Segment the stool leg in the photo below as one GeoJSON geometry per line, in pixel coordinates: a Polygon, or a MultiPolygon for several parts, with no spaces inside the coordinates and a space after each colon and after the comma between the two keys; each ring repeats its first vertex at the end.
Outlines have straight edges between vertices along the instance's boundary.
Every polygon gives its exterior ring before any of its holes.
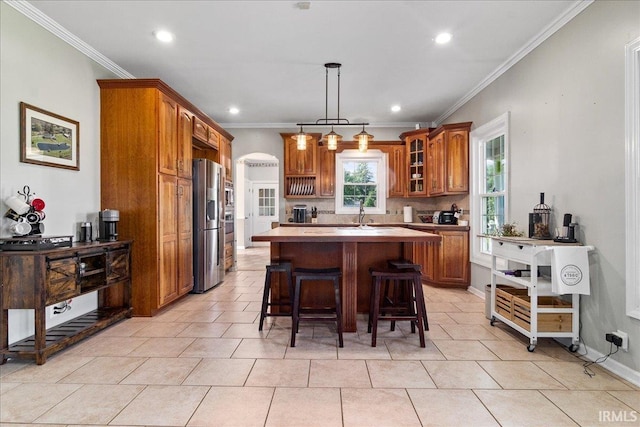
{"type": "Polygon", "coordinates": [[[374,299],[375,303],[374,304],[372,326],[372,347],[376,347],[377,326],[379,314],[380,306],[380,291],[381,281],[379,276],[375,276],[373,289],[374,293],[374,299]]]}
{"type": "Polygon", "coordinates": [[[420,277],[416,277],[413,281],[416,300],[417,322],[419,337],[420,341],[420,345],[423,349],[425,346],[425,340],[423,324],[423,320],[427,312],[423,311],[424,303],[420,303],[420,299],[424,300],[422,289],[422,285],[420,277]]]}
{"type": "Polygon", "coordinates": [[[290,308],[293,313],[293,307],[294,295],[295,295],[291,269],[290,265],[287,265],[285,275],[286,273],[287,287],[288,287],[290,308]]]}
{"type": "Polygon", "coordinates": [[[300,294],[301,278],[297,276],[294,293],[294,297],[292,311],[292,322],[291,343],[291,347],[295,347],[295,340],[299,322],[299,316],[300,294]]]}
{"type": "Polygon", "coordinates": [[[374,290],[375,284],[375,277],[372,276],[370,292],[370,303],[369,310],[368,327],[367,332],[370,333],[372,332],[372,328],[374,312],[374,306],[376,303],[374,298],[375,294],[374,290]]]}
{"type": "Polygon", "coordinates": [[[340,290],[340,282],[338,278],[334,278],[333,283],[334,281],[334,288],[336,307],[336,317],[337,329],[339,340],[339,347],[344,347],[343,338],[342,311],[341,303],[340,290]]]}
{"type": "Polygon", "coordinates": [[[266,315],[268,307],[269,294],[270,290],[271,282],[271,271],[267,268],[263,293],[262,305],[259,326],[259,331],[263,331],[263,325],[266,315]]]}

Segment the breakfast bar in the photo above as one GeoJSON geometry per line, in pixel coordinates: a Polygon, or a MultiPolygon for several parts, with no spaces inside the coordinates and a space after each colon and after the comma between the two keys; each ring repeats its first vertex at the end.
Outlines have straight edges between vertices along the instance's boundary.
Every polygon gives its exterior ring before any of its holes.
{"type": "MultiPolygon", "coordinates": [[[[368,312],[370,280],[368,271],[370,267],[386,265],[387,260],[402,258],[413,260],[413,245],[418,242],[435,244],[442,238],[434,234],[401,227],[373,226],[349,227],[278,227],[252,237],[252,241],[265,241],[271,243],[271,261],[276,262],[284,260],[291,261],[293,268],[316,268],[339,267],[343,270],[341,288],[344,332],[356,332],[356,313],[361,312],[368,312]]],[[[328,294],[310,292],[301,296],[313,304],[328,304],[334,296],[328,294]]],[[[272,300],[276,301],[287,296],[286,286],[282,283],[276,283],[272,295],[272,300]]]]}

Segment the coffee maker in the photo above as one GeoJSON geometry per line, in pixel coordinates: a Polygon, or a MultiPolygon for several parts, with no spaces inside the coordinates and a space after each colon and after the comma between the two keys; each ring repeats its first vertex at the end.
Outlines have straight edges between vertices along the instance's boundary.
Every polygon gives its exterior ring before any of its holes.
{"type": "Polygon", "coordinates": [[[117,224],[119,220],[119,211],[117,210],[106,209],[99,212],[99,236],[98,240],[103,241],[116,241],[118,236],[117,229],[117,224]]]}
{"type": "Polygon", "coordinates": [[[306,221],[306,216],[307,206],[305,205],[294,205],[293,210],[293,222],[296,223],[305,223],[306,221]]]}

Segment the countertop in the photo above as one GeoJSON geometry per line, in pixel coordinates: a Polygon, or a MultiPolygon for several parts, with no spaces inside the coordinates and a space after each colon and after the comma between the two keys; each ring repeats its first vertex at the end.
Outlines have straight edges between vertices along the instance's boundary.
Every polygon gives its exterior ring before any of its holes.
{"type": "MultiPolygon", "coordinates": [[[[368,223],[367,227],[391,227],[415,229],[436,230],[450,230],[469,231],[470,227],[466,226],[446,224],[440,224],[416,222],[409,223],[401,222],[391,222],[389,223],[368,223]]],[[[335,224],[323,223],[280,223],[280,227],[359,227],[359,225],[354,223],[335,224]]]]}
{"type": "Polygon", "coordinates": [[[405,227],[388,225],[372,226],[367,225],[363,227],[346,225],[342,226],[314,226],[310,227],[306,225],[300,226],[277,227],[266,232],[252,236],[252,241],[287,242],[436,242],[442,239],[438,235],[405,227]]]}

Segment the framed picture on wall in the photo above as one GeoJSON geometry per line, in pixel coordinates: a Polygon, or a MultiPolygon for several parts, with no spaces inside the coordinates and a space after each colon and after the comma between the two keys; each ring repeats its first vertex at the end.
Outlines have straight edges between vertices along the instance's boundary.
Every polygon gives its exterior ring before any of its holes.
{"type": "Polygon", "coordinates": [[[64,117],[44,110],[25,103],[21,102],[20,156],[21,162],[67,169],[79,171],[79,122],[64,117]]]}

